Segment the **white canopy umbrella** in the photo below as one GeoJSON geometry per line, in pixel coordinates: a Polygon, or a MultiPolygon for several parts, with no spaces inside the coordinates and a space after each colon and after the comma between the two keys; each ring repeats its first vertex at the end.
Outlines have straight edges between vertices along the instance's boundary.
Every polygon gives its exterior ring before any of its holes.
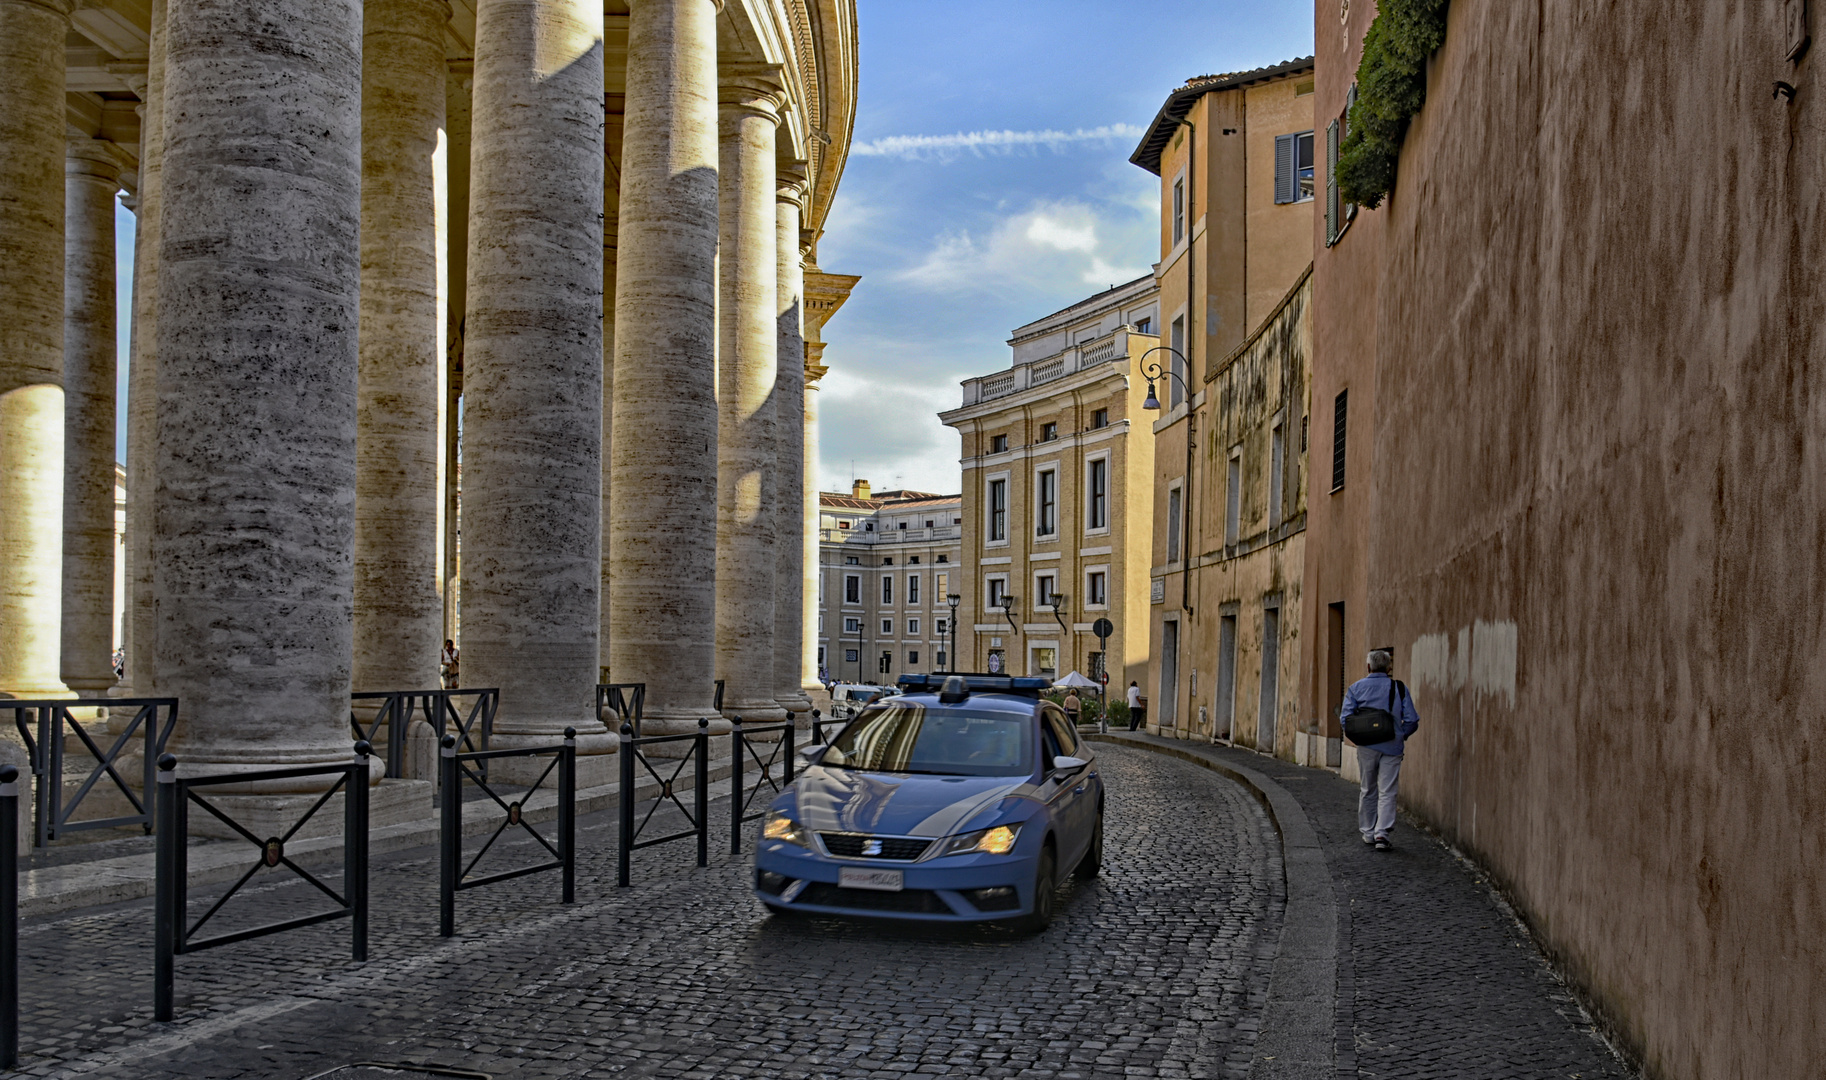
{"type": "Polygon", "coordinates": [[[1099,689],[1099,684],[1073,670],[1053,684],[1054,688],[1082,688],[1099,689]]]}

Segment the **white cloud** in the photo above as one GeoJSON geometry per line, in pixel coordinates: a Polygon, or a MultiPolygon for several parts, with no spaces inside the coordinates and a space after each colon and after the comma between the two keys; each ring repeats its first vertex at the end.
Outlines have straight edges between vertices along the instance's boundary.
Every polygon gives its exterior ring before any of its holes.
{"type": "Polygon", "coordinates": [[[1051,247],[1061,251],[1095,251],[1097,244],[1094,224],[1081,222],[1070,222],[1042,213],[1033,216],[1025,233],[1027,239],[1041,245],[1051,247]]]}
{"type": "Polygon", "coordinates": [[[1019,131],[1012,130],[961,132],[945,135],[893,135],[851,145],[851,155],[949,160],[965,152],[978,156],[1031,151],[1044,147],[1060,152],[1069,144],[1139,138],[1145,131],[1141,126],[1121,123],[1088,129],[1080,128],[1068,132],[1054,129],[1019,131]]]}
{"type": "Polygon", "coordinates": [[[1001,292],[1035,289],[1046,292],[1071,291],[1086,283],[1102,286],[1133,279],[1148,271],[1136,256],[1145,252],[1148,222],[1136,222],[1126,206],[1097,207],[1075,199],[1035,203],[1027,209],[1001,219],[983,236],[962,229],[939,235],[919,262],[896,273],[896,280],[929,290],[952,292],[986,289],[1001,292]]]}

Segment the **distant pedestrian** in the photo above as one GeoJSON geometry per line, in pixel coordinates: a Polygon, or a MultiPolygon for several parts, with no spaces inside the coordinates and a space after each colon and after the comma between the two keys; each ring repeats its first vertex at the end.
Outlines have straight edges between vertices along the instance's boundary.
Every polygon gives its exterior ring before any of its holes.
{"type": "Polygon", "coordinates": [[[1062,704],[1066,712],[1069,723],[1075,728],[1078,723],[1081,705],[1081,701],[1074,689],[1070,689],[1062,704]]]}
{"type": "Polygon", "coordinates": [[[1339,714],[1348,734],[1355,727],[1360,734],[1351,738],[1356,746],[1360,773],[1359,830],[1363,842],[1383,852],[1392,848],[1389,835],[1395,824],[1398,784],[1406,739],[1417,730],[1419,719],[1406,685],[1392,678],[1392,652],[1380,649],[1367,654],[1367,675],[1347,688],[1339,714]],[[1377,740],[1365,743],[1356,742],[1359,736],[1377,740]],[[1357,717],[1357,724],[1346,724],[1353,717],[1357,717]]]}
{"type": "Polygon", "coordinates": [[[444,645],[440,659],[440,676],[444,689],[457,689],[459,681],[459,654],[453,640],[447,639],[444,645]]]}
{"type": "Polygon", "coordinates": [[[1132,732],[1137,730],[1143,718],[1143,712],[1141,692],[1136,681],[1132,680],[1127,690],[1127,701],[1129,712],[1129,726],[1128,730],[1132,732]]]}

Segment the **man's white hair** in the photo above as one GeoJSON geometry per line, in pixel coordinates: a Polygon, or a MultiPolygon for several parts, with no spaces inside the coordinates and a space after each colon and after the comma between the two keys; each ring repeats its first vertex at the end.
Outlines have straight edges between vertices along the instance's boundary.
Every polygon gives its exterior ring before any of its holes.
{"type": "Polygon", "coordinates": [[[1367,660],[1367,667],[1370,672],[1388,674],[1392,669],[1393,656],[1390,651],[1377,649],[1368,653],[1367,660]]]}

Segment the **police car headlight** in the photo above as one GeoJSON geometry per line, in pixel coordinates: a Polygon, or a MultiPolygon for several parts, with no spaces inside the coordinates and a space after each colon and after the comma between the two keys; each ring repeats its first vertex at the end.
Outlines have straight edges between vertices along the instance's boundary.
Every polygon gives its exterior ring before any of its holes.
{"type": "Polygon", "coordinates": [[[940,853],[940,857],[963,853],[980,852],[999,855],[1007,854],[1013,850],[1020,827],[1004,825],[954,836],[947,839],[940,853]]]}
{"type": "Polygon", "coordinates": [[[770,812],[764,823],[763,836],[764,840],[777,840],[809,848],[809,839],[802,826],[785,813],[775,811],[770,812]]]}

